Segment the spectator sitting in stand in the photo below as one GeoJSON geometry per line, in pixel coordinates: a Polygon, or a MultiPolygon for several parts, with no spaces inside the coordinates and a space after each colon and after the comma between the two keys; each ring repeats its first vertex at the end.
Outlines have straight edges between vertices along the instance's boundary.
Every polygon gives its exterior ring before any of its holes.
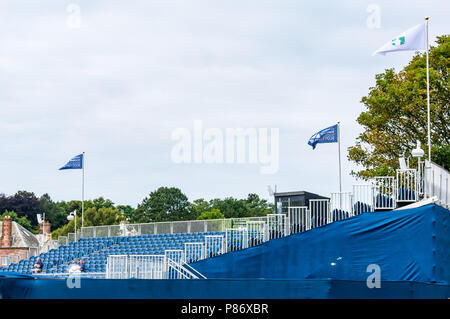
{"type": "Polygon", "coordinates": [[[69,273],[80,273],[81,271],[81,267],[78,265],[76,260],[74,260],[72,265],[71,266],[68,270],[69,273]]]}
{"type": "Polygon", "coordinates": [[[84,263],[83,259],[80,259],[79,262],[80,271],[83,272],[85,272],[86,269],[84,263]]]}
{"type": "Polygon", "coordinates": [[[40,273],[41,273],[44,265],[43,264],[40,258],[41,257],[38,257],[35,264],[34,263],[34,268],[32,269],[35,274],[40,273]]]}

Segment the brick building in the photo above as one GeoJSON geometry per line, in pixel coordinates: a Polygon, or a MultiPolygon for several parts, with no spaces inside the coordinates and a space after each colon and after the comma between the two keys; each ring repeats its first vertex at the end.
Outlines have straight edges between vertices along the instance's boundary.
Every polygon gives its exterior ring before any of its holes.
{"type": "MultiPolygon", "coordinates": [[[[22,226],[15,222],[7,215],[0,223],[0,266],[4,266],[20,261],[18,260],[29,258],[30,256],[38,254],[40,245],[38,238],[33,234],[22,226]]],[[[47,225],[44,222],[41,228],[41,233],[47,225]]]]}

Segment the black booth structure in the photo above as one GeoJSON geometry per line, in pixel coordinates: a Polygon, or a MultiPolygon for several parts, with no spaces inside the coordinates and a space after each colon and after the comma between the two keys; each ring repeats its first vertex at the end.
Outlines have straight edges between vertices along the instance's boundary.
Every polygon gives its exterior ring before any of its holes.
{"type": "Polygon", "coordinates": [[[274,202],[276,209],[276,213],[284,214],[288,214],[288,207],[297,206],[295,207],[304,206],[309,206],[309,200],[314,199],[329,199],[329,197],[322,196],[317,194],[305,191],[295,191],[291,192],[280,192],[274,193],[274,202]]]}

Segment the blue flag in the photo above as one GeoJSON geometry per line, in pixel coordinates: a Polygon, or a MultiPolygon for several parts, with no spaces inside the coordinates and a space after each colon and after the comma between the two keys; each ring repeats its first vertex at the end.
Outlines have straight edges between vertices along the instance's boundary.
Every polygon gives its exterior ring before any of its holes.
{"type": "Polygon", "coordinates": [[[83,163],[83,154],[79,154],[71,159],[68,163],[63,166],[64,167],[59,168],[59,170],[72,169],[82,169],[83,163]]]}
{"type": "Polygon", "coordinates": [[[338,124],[331,126],[320,131],[316,133],[309,139],[308,144],[312,146],[314,150],[316,146],[316,144],[321,143],[333,143],[338,142],[338,124]]]}

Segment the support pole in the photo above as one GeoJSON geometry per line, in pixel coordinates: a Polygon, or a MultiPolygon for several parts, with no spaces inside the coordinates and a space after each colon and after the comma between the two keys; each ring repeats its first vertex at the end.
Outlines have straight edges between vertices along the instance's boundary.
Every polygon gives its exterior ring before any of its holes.
{"type": "Polygon", "coordinates": [[[342,189],[341,174],[341,147],[340,142],[341,144],[340,131],[340,122],[337,122],[338,134],[338,148],[339,166],[339,192],[342,193],[342,189]]]}
{"type": "Polygon", "coordinates": [[[84,179],[85,161],[85,152],[83,152],[82,161],[82,227],[84,227],[84,179]]]}
{"type": "Polygon", "coordinates": [[[429,16],[425,17],[426,23],[426,63],[427,85],[427,120],[428,142],[428,158],[430,162],[431,160],[431,130],[430,109],[430,99],[429,78],[429,37],[428,24],[429,16]]]}

